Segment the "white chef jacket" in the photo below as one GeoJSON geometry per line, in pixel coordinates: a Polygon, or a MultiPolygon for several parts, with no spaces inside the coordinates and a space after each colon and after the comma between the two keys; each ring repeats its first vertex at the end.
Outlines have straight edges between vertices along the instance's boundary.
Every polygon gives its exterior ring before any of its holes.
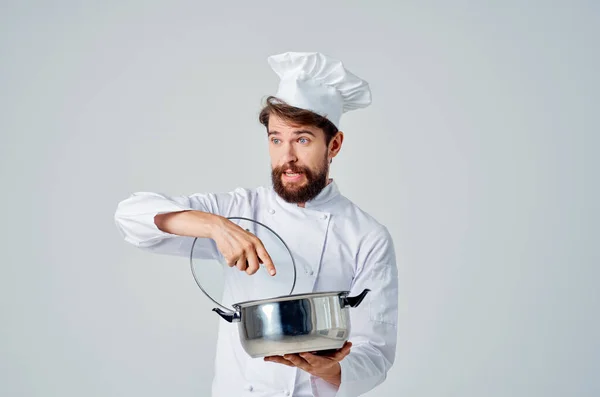
{"type": "MultiPolygon", "coordinates": [[[[247,217],[269,226],[285,241],[294,258],[298,270],[294,293],[304,293],[328,291],[350,291],[350,296],[359,295],[366,287],[371,290],[359,306],[349,309],[351,329],[349,339],[353,344],[349,355],[341,361],[341,384],[338,388],[299,369],[250,357],[242,348],[239,338],[237,324],[222,320],[219,325],[214,378],[212,386],[212,397],[248,396],[353,397],[366,393],[385,380],[387,373],[395,359],[397,333],[398,275],[393,241],[386,227],[381,224],[340,193],[335,181],[331,180],[317,197],[306,203],[304,208],[286,202],[274,192],[273,187],[241,188],[221,193],[200,193],[187,196],[172,196],[150,192],[136,192],[119,203],[115,215],[116,225],[126,241],[142,249],[157,253],[189,256],[193,238],[173,235],[159,230],[154,222],[154,215],[183,210],[197,210],[227,217],[247,217]]],[[[197,249],[220,255],[211,239],[198,239],[195,244],[204,244],[197,249]]],[[[223,303],[241,302],[236,295],[239,285],[235,288],[225,287],[223,303]]]]}

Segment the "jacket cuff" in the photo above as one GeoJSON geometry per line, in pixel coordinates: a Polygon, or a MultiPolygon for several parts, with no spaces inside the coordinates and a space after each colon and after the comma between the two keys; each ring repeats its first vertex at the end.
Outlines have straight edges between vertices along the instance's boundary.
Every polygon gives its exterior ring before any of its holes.
{"type": "Polygon", "coordinates": [[[118,213],[116,217],[116,221],[118,228],[126,241],[138,247],[147,247],[167,238],[177,237],[178,236],[160,230],[155,224],[154,219],[156,215],[193,209],[179,204],[172,201],[160,201],[153,206],[148,208],[148,211],[137,213],[129,213],[125,210],[118,213]]]}
{"type": "Polygon", "coordinates": [[[334,397],[338,395],[338,387],[318,377],[310,375],[311,387],[313,393],[315,397],[334,397]]]}

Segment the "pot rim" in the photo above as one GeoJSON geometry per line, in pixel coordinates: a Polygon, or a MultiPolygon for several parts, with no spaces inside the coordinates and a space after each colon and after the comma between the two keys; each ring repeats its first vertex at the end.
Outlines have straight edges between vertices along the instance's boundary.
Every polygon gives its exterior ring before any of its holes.
{"type": "Polygon", "coordinates": [[[341,296],[339,297],[347,296],[351,291],[343,291],[330,291],[307,293],[301,293],[290,295],[284,295],[276,297],[264,299],[252,300],[235,303],[232,306],[237,309],[246,307],[259,305],[264,304],[281,302],[285,301],[307,299],[323,297],[330,296],[341,296]]]}

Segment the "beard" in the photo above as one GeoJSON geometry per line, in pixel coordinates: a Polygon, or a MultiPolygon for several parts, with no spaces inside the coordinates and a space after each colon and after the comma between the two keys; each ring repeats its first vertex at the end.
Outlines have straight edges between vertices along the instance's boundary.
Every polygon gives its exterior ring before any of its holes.
{"type": "Polygon", "coordinates": [[[274,168],[271,175],[273,186],[275,191],[284,201],[295,204],[308,202],[313,199],[324,189],[327,184],[328,163],[326,157],[324,162],[316,171],[316,172],[306,167],[289,164],[274,168]],[[286,169],[290,170],[294,173],[302,173],[306,178],[305,184],[299,185],[292,183],[284,184],[282,177],[286,169]]]}

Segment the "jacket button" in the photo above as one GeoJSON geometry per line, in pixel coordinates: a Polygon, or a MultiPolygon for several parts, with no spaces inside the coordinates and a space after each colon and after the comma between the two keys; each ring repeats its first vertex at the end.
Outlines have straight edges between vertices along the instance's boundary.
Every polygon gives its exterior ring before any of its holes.
{"type": "Polygon", "coordinates": [[[275,212],[275,210],[271,209],[270,209],[267,211],[271,214],[274,214],[275,212]]]}
{"type": "Polygon", "coordinates": [[[251,392],[252,390],[253,392],[253,386],[251,385],[247,385],[245,388],[246,390],[251,392]]]}
{"type": "Polygon", "coordinates": [[[320,217],[324,220],[326,220],[328,216],[327,214],[324,214],[320,217]]]}

